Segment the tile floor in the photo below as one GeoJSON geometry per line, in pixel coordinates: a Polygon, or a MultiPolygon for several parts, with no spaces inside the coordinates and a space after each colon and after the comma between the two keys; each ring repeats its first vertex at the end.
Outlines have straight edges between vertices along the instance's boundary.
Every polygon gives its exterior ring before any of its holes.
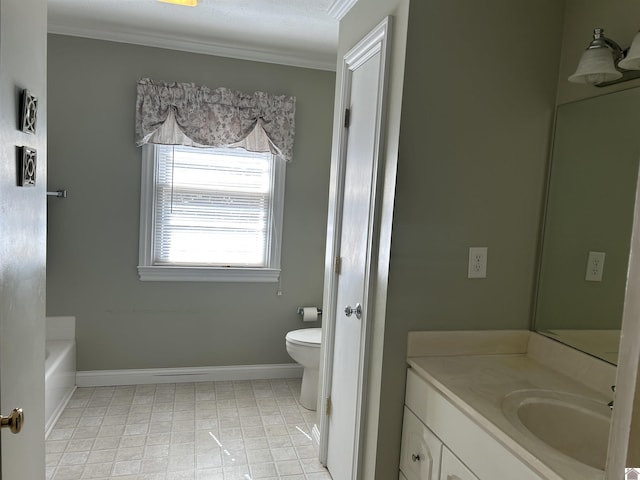
{"type": "Polygon", "coordinates": [[[318,461],[311,433],[316,414],[301,407],[297,401],[301,380],[273,380],[166,384],[86,388],[78,388],[46,441],[47,480],[78,479],[132,479],[255,480],[259,479],[330,480],[330,476],[318,461]]]}

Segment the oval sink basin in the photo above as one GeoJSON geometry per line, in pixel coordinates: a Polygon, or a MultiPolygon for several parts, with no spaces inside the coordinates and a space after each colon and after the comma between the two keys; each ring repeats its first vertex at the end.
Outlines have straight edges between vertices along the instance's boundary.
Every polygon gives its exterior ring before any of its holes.
{"type": "Polygon", "coordinates": [[[507,395],[503,399],[502,410],[509,421],[521,432],[533,436],[556,451],[588,466],[604,471],[606,462],[611,416],[611,411],[607,405],[581,396],[561,392],[542,390],[520,390],[507,395]]]}

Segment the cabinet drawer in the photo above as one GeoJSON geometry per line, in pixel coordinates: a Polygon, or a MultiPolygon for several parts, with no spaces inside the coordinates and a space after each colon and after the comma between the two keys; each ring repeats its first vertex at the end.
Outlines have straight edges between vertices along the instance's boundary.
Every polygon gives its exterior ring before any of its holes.
{"type": "Polygon", "coordinates": [[[404,412],[400,466],[401,472],[405,475],[407,480],[438,480],[442,443],[409,409],[405,407],[404,412]]]}
{"type": "Polygon", "coordinates": [[[444,446],[442,450],[441,473],[440,480],[479,480],[455,455],[454,455],[444,446]]]}

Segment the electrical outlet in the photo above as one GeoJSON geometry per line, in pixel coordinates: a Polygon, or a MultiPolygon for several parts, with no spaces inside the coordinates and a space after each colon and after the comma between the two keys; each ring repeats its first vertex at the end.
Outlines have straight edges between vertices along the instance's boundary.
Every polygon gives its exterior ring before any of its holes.
{"type": "Polygon", "coordinates": [[[487,274],[487,265],[488,247],[470,247],[469,250],[468,278],[486,278],[487,274]]]}
{"type": "Polygon", "coordinates": [[[587,263],[585,279],[587,281],[601,282],[602,280],[605,258],[606,252],[600,252],[590,251],[588,255],[588,259],[587,263]]]}

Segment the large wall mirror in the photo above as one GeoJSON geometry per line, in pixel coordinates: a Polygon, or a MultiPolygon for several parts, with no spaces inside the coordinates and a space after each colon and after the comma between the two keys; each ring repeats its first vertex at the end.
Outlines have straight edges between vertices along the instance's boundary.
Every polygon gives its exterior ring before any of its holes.
{"type": "Polygon", "coordinates": [[[535,314],[535,330],[611,363],[617,363],[620,330],[622,318],[640,149],[640,87],[558,106],[551,164],[535,314]]]}

